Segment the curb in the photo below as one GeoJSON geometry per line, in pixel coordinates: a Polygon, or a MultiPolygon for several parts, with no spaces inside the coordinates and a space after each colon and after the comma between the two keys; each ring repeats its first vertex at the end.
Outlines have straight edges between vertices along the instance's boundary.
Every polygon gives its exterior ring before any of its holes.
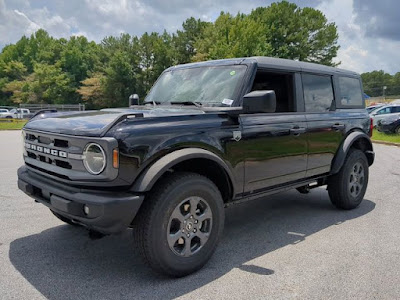
{"type": "Polygon", "coordinates": [[[382,144],[391,146],[395,146],[400,147],[400,143],[388,142],[376,140],[372,140],[372,142],[378,144],[382,144]]]}

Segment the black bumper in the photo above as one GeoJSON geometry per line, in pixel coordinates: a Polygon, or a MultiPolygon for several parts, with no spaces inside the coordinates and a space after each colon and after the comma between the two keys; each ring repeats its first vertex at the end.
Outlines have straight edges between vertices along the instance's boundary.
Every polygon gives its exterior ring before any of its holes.
{"type": "Polygon", "coordinates": [[[144,195],[133,195],[132,193],[124,192],[83,189],[74,187],[52,180],[28,170],[27,167],[24,166],[18,169],[18,187],[25,193],[39,202],[45,205],[55,212],[89,228],[106,234],[117,233],[126,229],[131,223],[138,211],[144,199],[144,195]],[[85,213],[85,206],[88,213],[85,213]]]}

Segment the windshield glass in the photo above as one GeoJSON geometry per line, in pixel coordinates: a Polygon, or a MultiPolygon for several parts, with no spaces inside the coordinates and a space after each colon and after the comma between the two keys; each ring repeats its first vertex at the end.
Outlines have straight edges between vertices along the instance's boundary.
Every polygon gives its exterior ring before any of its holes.
{"type": "Polygon", "coordinates": [[[145,99],[145,103],[168,104],[170,103],[175,104],[191,102],[199,104],[203,106],[221,106],[226,105],[231,106],[233,102],[236,91],[242,81],[247,67],[243,65],[235,65],[233,66],[197,67],[193,68],[172,70],[162,74],[145,99]]]}

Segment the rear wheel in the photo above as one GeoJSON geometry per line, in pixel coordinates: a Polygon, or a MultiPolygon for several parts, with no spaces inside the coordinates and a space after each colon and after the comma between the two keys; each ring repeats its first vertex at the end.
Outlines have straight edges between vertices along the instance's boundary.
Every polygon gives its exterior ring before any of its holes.
{"type": "Polygon", "coordinates": [[[147,198],[134,222],[134,236],[137,241],[138,248],[145,260],[155,272],[175,277],[185,276],[198,270],[208,261],[213,253],[222,234],[224,222],[224,209],[222,197],[216,185],[205,177],[197,174],[178,172],[162,180],[147,198]]]}
{"type": "Polygon", "coordinates": [[[367,159],[364,153],[357,149],[350,149],[350,150],[340,171],[329,179],[328,186],[328,192],[332,203],[338,208],[347,210],[355,208],[360,204],[364,197],[368,182],[369,172],[367,159]]]}

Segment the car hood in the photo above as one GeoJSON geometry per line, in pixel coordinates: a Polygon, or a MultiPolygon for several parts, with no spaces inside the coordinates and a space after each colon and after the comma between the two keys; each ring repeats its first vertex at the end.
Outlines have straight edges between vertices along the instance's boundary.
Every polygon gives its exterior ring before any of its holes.
{"type": "Polygon", "coordinates": [[[125,108],[105,109],[97,111],[69,112],[44,113],[37,116],[27,123],[24,128],[30,130],[42,131],[54,133],[81,136],[100,136],[116,123],[117,123],[129,115],[133,115],[137,118],[152,118],[170,116],[204,114],[205,112],[199,108],[180,106],[161,106],[157,107],[139,106],[134,108],[125,108]]]}

